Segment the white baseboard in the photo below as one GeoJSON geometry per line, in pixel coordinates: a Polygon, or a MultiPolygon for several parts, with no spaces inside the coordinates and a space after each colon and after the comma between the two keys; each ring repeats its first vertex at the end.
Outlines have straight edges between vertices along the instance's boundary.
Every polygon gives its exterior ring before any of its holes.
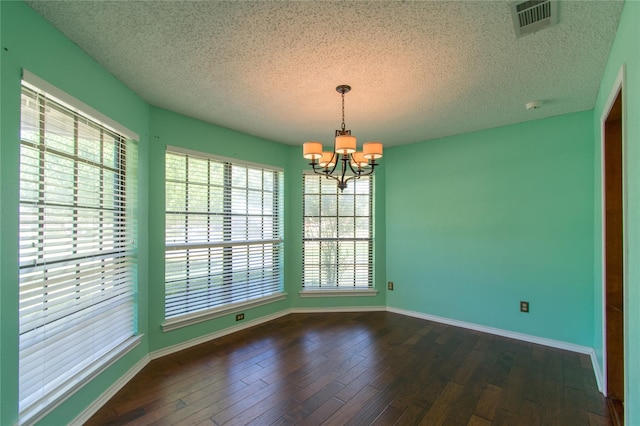
{"type": "Polygon", "coordinates": [[[267,322],[289,314],[289,309],[265,316],[259,318],[226,328],[222,330],[180,343],[175,345],[154,351],[149,354],[150,359],[153,360],[197,345],[237,332],[247,328],[267,322]]]}
{"type": "Polygon", "coordinates": [[[288,309],[268,315],[209,334],[175,345],[152,352],[149,355],[150,359],[152,360],[204,343],[242,330],[251,327],[273,320],[292,313],[309,313],[332,312],[358,312],[385,311],[387,307],[381,306],[374,306],[372,307],[341,307],[319,308],[300,308],[288,309]]]}
{"type": "Polygon", "coordinates": [[[70,423],[70,426],[81,426],[87,421],[122,388],[146,366],[150,360],[149,355],[145,356],[139,361],[104,392],[77,417],[70,423]]]}
{"type": "Polygon", "coordinates": [[[241,324],[237,325],[178,344],[152,352],[145,356],[111,386],[97,399],[89,406],[70,424],[74,426],[80,426],[92,416],[127,383],[147,365],[150,361],[242,330],[251,327],[294,313],[314,313],[365,312],[378,312],[385,311],[426,320],[473,330],[514,339],[570,351],[590,355],[598,388],[602,393],[602,375],[596,354],[593,348],[516,332],[471,323],[423,313],[385,306],[353,306],[351,307],[311,307],[291,308],[241,324]]]}
{"type": "Polygon", "coordinates": [[[602,385],[602,376],[595,351],[592,347],[584,346],[522,333],[461,321],[418,312],[395,308],[391,307],[387,307],[387,311],[413,317],[473,330],[527,342],[589,355],[591,360],[597,385],[600,392],[603,392],[602,385]]]}
{"type": "Polygon", "coordinates": [[[606,395],[604,383],[604,376],[599,364],[595,350],[591,349],[590,355],[593,369],[598,389],[605,397],[606,395]]]}
{"type": "Polygon", "coordinates": [[[354,306],[350,307],[307,307],[295,308],[289,309],[289,313],[322,313],[329,312],[333,313],[346,312],[383,312],[388,309],[384,306],[354,306]]]}

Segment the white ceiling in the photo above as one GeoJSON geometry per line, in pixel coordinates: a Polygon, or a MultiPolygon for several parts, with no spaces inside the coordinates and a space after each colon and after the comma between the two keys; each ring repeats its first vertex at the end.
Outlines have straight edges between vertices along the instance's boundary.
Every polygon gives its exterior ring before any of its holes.
{"type": "Polygon", "coordinates": [[[593,108],[599,85],[622,9],[622,1],[559,1],[559,25],[517,39],[515,35],[508,1],[341,1],[337,2],[315,1],[26,1],[30,5],[125,84],[151,104],[246,133],[293,145],[316,139],[329,144],[341,121],[340,96],[334,88],[341,83],[353,86],[346,98],[346,125],[360,141],[379,140],[389,147],[593,108]],[[543,99],[543,108],[527,112],[525,102],[543,99]]]}

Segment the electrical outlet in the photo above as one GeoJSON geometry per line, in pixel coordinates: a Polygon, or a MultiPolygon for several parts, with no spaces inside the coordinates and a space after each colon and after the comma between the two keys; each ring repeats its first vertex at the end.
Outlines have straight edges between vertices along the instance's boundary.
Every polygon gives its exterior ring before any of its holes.
{"type": "Polygon", "coordinates": [[[391,281],[389,281],[388,284],[388,290],[389,290],[393,291],[394,289],[394,283],[391,281]]]}
{"type": "Polygon", "coordinates": [[[520,301],[520,311],[526,313],[530,312],[529,311],[529,302],[527,301],[520,301]]]}
{"type": "Polygon", "coordinates": [[[238,321],[244,320],[245,316],[244,317],[244,313],[239,313],[241,314],[236,314],[235,318],[237,322],[238,321]]]}

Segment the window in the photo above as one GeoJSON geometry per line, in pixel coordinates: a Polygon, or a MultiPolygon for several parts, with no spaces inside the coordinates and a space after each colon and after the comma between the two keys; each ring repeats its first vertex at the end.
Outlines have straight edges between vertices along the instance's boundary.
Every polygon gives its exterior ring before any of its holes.
{"type": "Polygon", "coordinates": [[[99,372],[137,343],[135,293],[137,284],[135,207],[137,154],[135,145],[120,134],[24,81],[21,95],[19,243],[19,406],[21,423],[32,420],[99,372]]]}
{"type": "Polygon", "coordinates": [[[365,289],[373,287],[373,270],[372,266],[373,248],[373,222],[372,209],[373,177],[364,177],[350,181],[346,189],[341,193],[337,187],[336,181],[319,175],[305,174],[303,178],[303,289],[365,289]]]}
{"type": "MultiPolygon", "coordinates": [[[[169,320],[181,317],[196,318],[195,322],[221,315],[239,304],[266,302],[284,298],[282,291],[283,276],[282,203],[282,171],[261,166],[248,164],[168,146],[166,154],[166,222],[165,293],[165,331],[175,323],[169,320]]],[[[182,319],[177,324],[185,325],[182,319]]]]}

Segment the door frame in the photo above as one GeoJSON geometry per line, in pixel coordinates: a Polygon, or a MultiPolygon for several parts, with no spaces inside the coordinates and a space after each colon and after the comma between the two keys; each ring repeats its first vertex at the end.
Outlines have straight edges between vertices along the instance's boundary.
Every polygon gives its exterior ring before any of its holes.
{"type": "MultiPolygon", "coordinates": [[[[628,299],[626,296],[628,292],[628,235],[627,231],[628,205],[627,170],[626,117],[626,96],[625,92],[626,80],[625,67],[623,63],[611,89],[600,118],[600,142],[601,168],[600,172],[601,180],[601,254],[601,288],[602,340],[602,363],[603,369],[600,373],[600,391],[607,397],[608,381],[607,373],[606,304],[606,216],[605,194],[606,190],[605,183],[605,124],[618,94],[622,94],[622,187],[623,267],[623,322],[624,326],[623,333],[623,344],[624,370],[627,371],[628,364],[627,347],[628,349],[627,330],[628,299]]],[[[625,380],[624,391],[626,400],[627,384],[625,380]]]]}

